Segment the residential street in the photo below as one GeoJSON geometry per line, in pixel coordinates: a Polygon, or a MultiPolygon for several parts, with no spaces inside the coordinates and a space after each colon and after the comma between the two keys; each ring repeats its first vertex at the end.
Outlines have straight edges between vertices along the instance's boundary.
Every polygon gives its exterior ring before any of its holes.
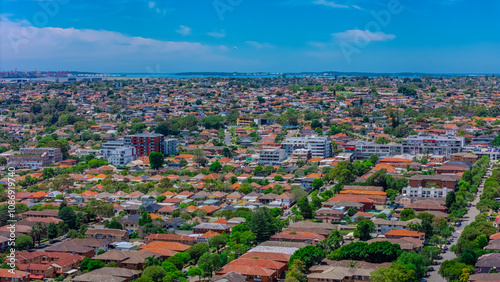
{"type": "Polygon", "coordinates": [[[226,130],[225,132],[224,139],[224,144],[228,146],[231,146],[232,145],[231,138],[231,134],[230,132],[226,130]]]}
{"type": "Polygon", "coordinates": [[[478,187],[477,196],[472,203],[472,205],[469,209],[467,213],[462,220],[462,225],[456,229],[453,235],[455,238],[451,245],[448,245],[449,250],[446,253],[442,254],[442,259],[438,260],[440,264],[434,267],[435,271],[430,272],[429,271],[430,275],[427,279],[428,282],[446,282],[446,280],[438,274],[438,271],[441,263],[446,260],[450,260],[456,258],[456,254],[450,251],[451,247],[456,244],[461,233],[465,227],[467,225],[474,221],[475,217],[480,213],[476,206],[479,200],[484,188],[484,182],[487,178],[491,176],[492,167],[495,162],[490,162],[490,166],[489,166],[480,186],[478,187]]]}

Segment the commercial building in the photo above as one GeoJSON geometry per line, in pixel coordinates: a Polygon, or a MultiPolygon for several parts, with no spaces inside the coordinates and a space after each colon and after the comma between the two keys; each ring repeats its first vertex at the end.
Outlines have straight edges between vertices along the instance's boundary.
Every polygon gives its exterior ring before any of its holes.
{"type": "Polygon", "coordinates": [[[316,157],[325,158],[332,157],[333,153],[331,141],[324,137],[320,137],[313,135],[312,136],[300,137],[295,137],[287,138],[282,142],[282,148],[286,150],[287,155],[292,155],[296,149],[310,149],[312,157],[316,157]]]}
{"type": "Polygon", "coordinates": [[[441,136],[433,135],[429,135],[421,133],[418,135],[410,136],[402,140],[403,153],[406,154],[413,154],[411,155],[421,154],[444,155],[448,157],[453,154],[461,152],[463,147],[465,146],[465,138],[451,135],[441,136]]]}
{"type": "Polygon", "coordinates": [[[259,164],[268,165],[281,165],[283,161],[284,161],[286,157],[286,153],[284,149],[274,148],[269,148],[265,149],[262,149],[259,154],[259,164]]]}
{"type": "Polygon", "coordinates": [[[165,153],[165,139],[162,134],[152,133],[139,133],[141,134],[129,135],[124,137],[124,145],[134,147],[138,156],[140,157],[145,156],[149,156],[150,153],[154,152],[158,152],[165,153]]]}
{"type": "Polygon", "coordinates": [[[402,153],[402,148],[401,144],[377,144],[372,142],[364,141],[358,140],[360,141],[355,141],[347,143],[348,144],[343,144],[344,152],[348,152],[353,153],[353,157],[357,159],[361,159],[368,158],[372,155],[379,155],[380,158],[384,157],[397,155],[402,153]]]}

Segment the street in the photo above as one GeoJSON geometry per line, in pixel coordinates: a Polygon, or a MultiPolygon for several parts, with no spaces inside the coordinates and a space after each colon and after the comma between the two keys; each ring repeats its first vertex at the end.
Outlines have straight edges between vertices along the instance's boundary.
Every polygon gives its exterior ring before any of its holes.
{"type": "Polygon", "coordinates": [[[469,224],[474,221],[476,216],[480,213],[476,206],[479,200],[484,188],[484,182],[487,178],[491,176],[492,168],[494,162],[490,162],[490,166],[487,168],[487,172],[483,178],[481,183],[478,188],[477,195],[471,203],[472,205],[469,209],[467,213],[462,219],[462,224],[459,228],[458,226],[453,234],[455,238],[453,242],[448,247],[448,251],[442,255],[442,259],[438,260],[439,265],[434,266],[435,271],[429,272],[430,275],[427,279],[428,282],[446,282],[446,279],[439,275],[438,272],[440,266],[443,261],[447,260],[451,260],[457,258],[454,252],[450,251],[451,247],[456,244],[464,228],[469,224]]]}
{"type": "Polygon", "coordinates": [[[225,145],[230,146],[232,145],[231,138],[232,138],[231,133],[227,130],[226,129],[224,136],[224,143],[225,145]]]}

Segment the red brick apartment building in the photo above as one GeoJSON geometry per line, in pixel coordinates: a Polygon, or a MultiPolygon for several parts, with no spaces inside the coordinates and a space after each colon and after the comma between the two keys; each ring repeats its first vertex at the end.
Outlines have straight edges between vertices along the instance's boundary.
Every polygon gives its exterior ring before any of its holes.
{"type": "Polygon", "coordinates": [[[162,134],[152,133],[140,133],[142,134],[129,135],[124,137],[124,145],[131,146],[136,148],[137,155],[140,157],[145,156],[149,156],[150,153],[154,152],[158,152],[165,153],[165,139],[162,134]]]}

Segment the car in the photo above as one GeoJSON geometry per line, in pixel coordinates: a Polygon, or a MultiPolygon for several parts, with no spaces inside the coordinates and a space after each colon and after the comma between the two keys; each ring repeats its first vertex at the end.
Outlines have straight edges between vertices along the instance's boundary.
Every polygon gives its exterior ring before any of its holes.
{"type": "Polygon", "coordinates": [[[433,267],[429,267],[428,271],[434,271],[434,268],[433,267]]]}
{"type": "Polygon", "coordinates": [[[438,259],[442,259],[444,258],[440,255],[439,254],[438,259]]]}
{"type": "Polygon", "coordinates": [[[446,253],[446,250],[444,249],[443,248],[442,253],[446,253]]]}
{"type": "Polygon", "coordinates": [[[439,262],[438,261],[434,261],[433,264],[434,265],[439,265],[439,262]]]}
{"type": "Polygon", "coordinates": [[[40,248],[43,248],[47,246],[45,243],[41,243],[37,246],[40,248]]]}
{"type": "Polygon", "coordinates": [[[427,279],[423,278],[422,278],[421,282],[427,282],[427,279]]]}

